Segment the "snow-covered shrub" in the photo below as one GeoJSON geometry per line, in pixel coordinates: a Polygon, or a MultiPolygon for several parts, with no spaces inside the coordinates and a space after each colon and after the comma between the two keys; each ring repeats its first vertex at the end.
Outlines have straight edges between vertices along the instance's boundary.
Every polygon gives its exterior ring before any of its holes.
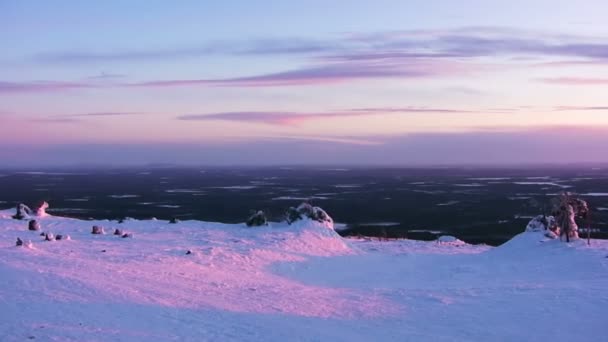
{"type": "Polygon", "coordinates": [[[37,231],[41,229],[40,223],[38,221],[34,220],[30,220],[28,224],[28,230],[33,231],[37,231]]]}
{"type": "Polygon", "coordinates": [[[255,227],[264,226],[268,225],[267,219],[265,214],[263,211],[259,210],[260,211],[254,211],[252,215],[247,219],[246,224],[249,227],[255,227]]]}
{"type": "Polygon", "coordinates": [[[557,238],[559,234],[559,229],[556,224],[555,218],[553,216],[539,215],[529,221],[526,227],[526,232],[536,232],[543,233],[546,237],[551,238],[557,238]]]}
{"type": "Polygon", "coordinates": [[[20,220],[28,218],[32,215],[32,210],[26,205],[22,203],[19,203],[16,208],[16,214],[11,217],[14,219],[20,220]]]}
{"type": "Polygon", "coordinates": [[[40,217],[44,217],[48,215],[46,212],[46,209],[48,209],[49,205],[45,200],[37,209],[36,212],[36,216],[40,217]]]}
{"type": "Polygon", "coordinates": [[[288,209],[287,216],[287,222],[290,224],[299,220],[307,218],[318,222],[325,223],[329,223],[333,225],[333,220],[324,210],[319,207],[312,206],[308,203],[301,203],[297,208],[291,207],[288,209]]]}
{"type": "Polygon", "coordinates": [[[525,231],[528,232],[539,232],[550,238],[556,238],[565,236],[567,241],[578,238],[578,227],[576,219],[586,219],[589,213],[589,208],[586,201],[574,197],[571,193],[565,192],[553,200],[553,207],[552,216],[540,215],[533,218],[528,224],[525,231]]]}
{"type": "Polygon", "coordinates": [[[538,215],[530,221],[529,222],[526,227],[526,232],[542,232],[549,229],[551,227],[555,225],[555,219],[553,216],[539,215],[538,215]]]}

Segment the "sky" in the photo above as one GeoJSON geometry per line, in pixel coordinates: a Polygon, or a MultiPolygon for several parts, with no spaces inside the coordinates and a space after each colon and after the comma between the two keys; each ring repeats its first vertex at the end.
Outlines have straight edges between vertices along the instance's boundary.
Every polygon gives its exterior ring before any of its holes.
{"type": "Polygon", "coordinates": [[[607,163],[608,139],[608,26],[605,21],[608,1],[533,0],[489,1],[476,0],[278,1],[58,1],[0,0],[0,160],[7,166],[132,165],[150,164],[225,165],[469,165],[607,163]]]}

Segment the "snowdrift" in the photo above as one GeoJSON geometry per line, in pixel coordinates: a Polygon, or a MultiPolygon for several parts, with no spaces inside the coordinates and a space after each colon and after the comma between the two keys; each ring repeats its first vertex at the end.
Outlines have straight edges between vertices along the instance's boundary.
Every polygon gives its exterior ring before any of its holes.
{"type": "Polygon", "coordinates": [[[169,222],[157,220],[87,221],[44,215],[36,218],[40,225],[40,231],[28,231],[28,221],[11,219],[14,210],[0,212],[0,341],[42,340],[79,341],[146,341],[169,340],[192,341],[216,340],[227,341],[401,341],[405,340],[428,341],[515,340],[594,341],[603,339],[608,300],[604,290],[608,285],[608,244],[604,241],[592,241],[591,248],[579,242],[568,244],[546,239],[540,232],[524,232],[499,248],[470,245],[450,236],[435,242],[403,240],[343,239],[333,229],[333,223],[306,218],[287,223],[270,222],[267,226],[250,228],[244,224],[228,224],[192,221],[169,222]],[[45,240],[41,233],[71,236],[69,240],[45,240]],[[31,248],[15,245],[17,238],[32,242],[31,248]],[[92,234],[92,226],[104,227],[105,234],[92,234]],[[117,229],[130,238],[112,234],[117,229]]]}

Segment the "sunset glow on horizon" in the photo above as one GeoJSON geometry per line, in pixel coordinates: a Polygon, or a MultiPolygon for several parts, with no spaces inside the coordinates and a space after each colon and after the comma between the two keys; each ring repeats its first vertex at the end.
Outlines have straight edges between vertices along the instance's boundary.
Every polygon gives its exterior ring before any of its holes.
{"type": "Polygon", "coordinates": [[[603,153],[608,147],[608,28],[604,18],[608,5],[605,1],[515,1],[392,1],[367,2],[338,1],[332,2],[233,1],[217,2],[106,1],[97,3],[68,1],[41,2],[27,1],[0,2],[0,38],[5,43],[0,63],[0,158],[15,166],[53,166],[106,163],[121,165],[156,163],[227,165],[308,164],[414,165],[553,163],[559,154],[570,156],[561,163],[608,162],[603,153]]]}

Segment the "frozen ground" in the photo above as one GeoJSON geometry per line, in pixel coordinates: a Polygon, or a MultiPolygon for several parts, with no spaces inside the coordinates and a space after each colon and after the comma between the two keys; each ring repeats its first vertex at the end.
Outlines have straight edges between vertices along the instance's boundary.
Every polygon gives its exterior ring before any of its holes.
{"type": "Polygon", "coordinates": [[[165,221],[84,221],[50,216],[39,218],[43,231],[71,235],[71,240],[45,242],[38,232],[27,231],[27,221],[10,220],[11,211],[0,211],[0,341],[444,341],[599,341],[608,339],[608,328],[605,323],[608,316],[608,241],[593,240],[590,248],[582,240],[569,244],[553,240],[541,242],[542,236],[537,233],[524,233],[498,248],[446,242],[440,243],[404,240],[390,241],[343,239],[332,230],[316,223],[302,222],[293,226],[278,224],[262,228],[191,221],[170,224],[165,221]],[[116,227],[133,234],[132,239],[110,235],[116,227]],[[104,225],[107,235],[90,235],[92,225],[104,225]],[[17,237],[34,242],[31,248],[14,246],[17,237]]]}

